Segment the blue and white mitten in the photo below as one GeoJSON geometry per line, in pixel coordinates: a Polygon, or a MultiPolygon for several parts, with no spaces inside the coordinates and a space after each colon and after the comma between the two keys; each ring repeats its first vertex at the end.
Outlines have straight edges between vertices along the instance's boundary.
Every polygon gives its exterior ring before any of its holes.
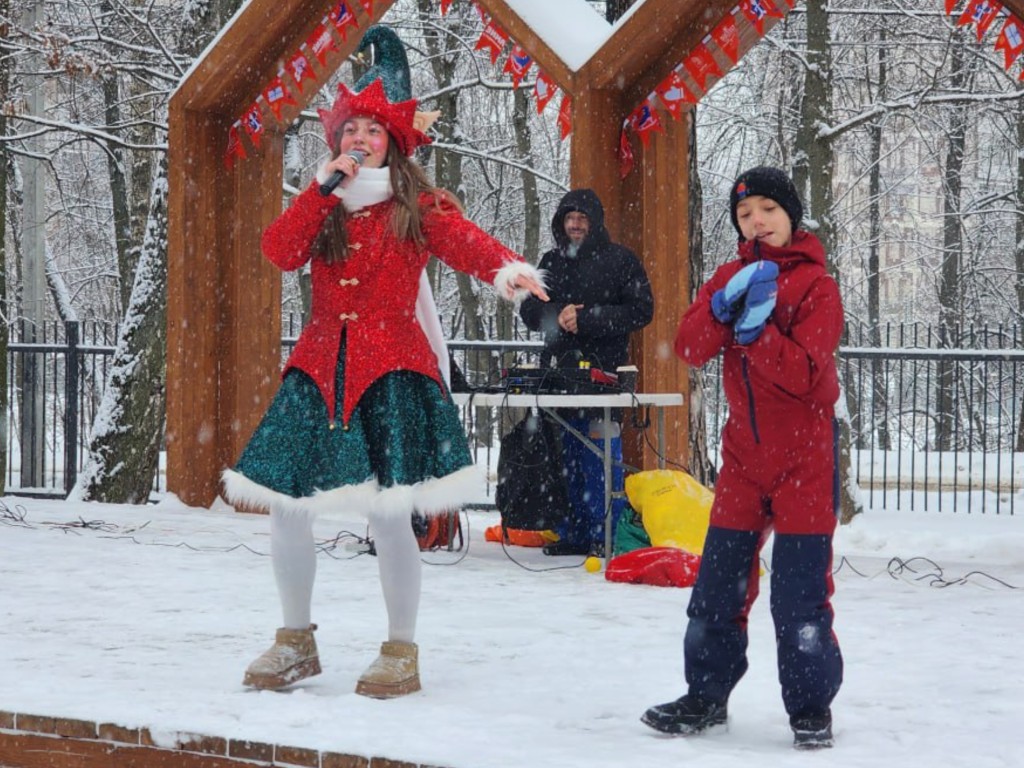
{"type": "Polygon", "coordinates": [[[744,309],[744,298],[752,286],[768,282],[774,283],[778,276],[778,266],[774,262],[759,260],[748,265],[737,272],[727,283],[723,288],[717,291],[712,295],[711,308],[716,319],[723,324],[733,323],[744,309]]]}
{"type": "Polygon", "coordinates": [[[777,283],[775,279],[751,284],[745,295],[744,308],[734,326],[735,340],[741,345],[748,345],[757,340],[763,331],[767,321],[776,304],[777,296],[777,283]]]}

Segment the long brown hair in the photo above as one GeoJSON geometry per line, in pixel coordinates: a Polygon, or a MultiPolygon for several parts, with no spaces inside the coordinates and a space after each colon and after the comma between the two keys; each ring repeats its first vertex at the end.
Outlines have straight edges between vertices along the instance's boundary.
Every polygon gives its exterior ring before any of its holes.
{"type": "MultiPolygon", "coordinates": [[[[435,210],[441,210],[443,203],[449,203],[462,213],[464,209],[459,200],[449,192],[431,184],[422,168],[399,150],[395,141],[391,139],[388,145],[386,157],[395,204],[392,215],[392,231],[399,240],[412,240],[419,248],[425,245],[426,239],[422,229],[422,212],[419,197],[425,193],[433,197],[435,210]]],[[[314,245],[315,252],[329,264],[345,260],[348,256],[348,249],[346,225],[349,215],[343,205],[337,205],[327,217],[314,245]]],[[[332,155],[336,158],[340,152],[340,141],[332,155]]]]}

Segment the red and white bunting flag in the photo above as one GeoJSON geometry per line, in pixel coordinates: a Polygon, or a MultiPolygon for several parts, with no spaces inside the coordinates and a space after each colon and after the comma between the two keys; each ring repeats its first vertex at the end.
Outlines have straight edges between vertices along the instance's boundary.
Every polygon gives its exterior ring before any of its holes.
{"type": "Polygon", "coordinates": [[[992,23],[1002,10],[1002,5],[994,0],[969,0],[968,4],[957,22],[958,26],[973,24],[976,28],[977,38],[979,42],[992,23]]]}
{"type": "Polygon", "coordinates": [[[628,134],[628,129],[630,125],[629,119],[624,121],[620,134],[620,140],[617,154],[619,163],[620,178],[625,179],[632,171],[635,165],[634,154],[628,134]]]}
{"type": "Polygon", "coordinates": [[[495,64],[498,58],[505,46],[508,40],[508,34],[501,29],[496,22],[491,21],[485,27],[478,41],[475,46],[475,50],[480,50],[484,49],[488,50],[492,65],[495,64]]]}
{"type": "Polygon", "coordinates": [[[958,0],[945,0],[945,11],[947,15],[951,15],[958,0]]]}
{"type": "Polygon", "coordinates": [[[448,13],[453,2],[453,0],[441,0],[440,5],[441,15],[444,16],[448,13]]]}
{"type": "Polygon", "coordinates": [[[739,57],[739,33],[736,18],[737,8],[733,8],[730,14],[725,17],[711,32],[711,36],[733,64],[737,64],[739,57]]]}
{"type": "Polygon", "coordinates": [[[261,107],[258,100],[251,105],[244,115],[241,121],[255,148],[259,148],[262,135],[264,132],[264,126],[261,107]]]}
{"type": "Polygon", "coordinates": [[[289,61],[287,67],[288,71],[298,86],[300,93],[304,91],[303,83],[306,79],[310,79],[315,83],[317,80],[317,76],[311,65],[307,56],[301,52],[297,52],[289,61]]]}
{"type": "Polygon", "coordinates": [[[629,119],[631,125],[640,137],[644,147],[648,146],[650,139],[652,133],[664,130],[661,120],[649,97],[642,105],[633,112],[629,119]]]}
{"type": "Polygon", "coordinates": [[[241,121],[236,121],[229,129],[227,146],[224,157],[225,166],[230,171],[236,159],[245,159],[247,155],[245,149],[241,140],[239,130],[241,126],[241,121]]]}
{"type": "Polygon", "coordinates": [[[360,2],[365,11],[368,16],[372,17],[373,13],[373,8],[374,0],[360,0],[360,2]]]}
{"type": "Polygon", "coordinates": [[[321,22],[307,39],[306,44],[311,52],[314,54],[321,65],[325,65],[328,55],[331,50],[338,50],[336,44],[335,39],[325,24],[321,22]]]}
{"type": "Polygon", "coordinates": [[[347,36],[349,27],[358,29],[359,25],[355,14],[349,6],[347,2],[342,1],[334,4],[329,14],[330,21],[338,31],[343,40],[347,40],[347,36]]]}
{"type": "Polygon", "coordinates": [[[532,65],[532,58],[519,44],[514,44],[510,55],[504,67],[503,72],[509,73],[513,81],[514,88],[518,88],[520,83],[527,73],[532,65]]]}
{"type": "Polygon", "coordinates": [[[778,8],[772,0],[741,0],[740,4],[740,8],[744,14],[755,28],[758,34],[763,36],[765,19],[769,17],[784,18],[784,14],[778,8]]]}
{"type": "Polygon", "coordinates": [[[572,133],[572,101],[571,96],[567,93],[563,93],[563,95],[558,114],[557,121],[559,127],[562,140],[564,140],[572,133]]]}
{"type": "Polygon", "coordinates": [[[538,70],[537,78],[534,89],[534,93],[537,104],[537,110],[538,114],[542,113],[545,108],[554,96],[558,89],[553,80],[545,73],[538,70]]]}
{"type": "Polygon", "coordinates": [[[665,109],[673,119],[680,119],[683,109],[683,105],[688,103],[695,104],[697,100],[688,88],[677,70],[673,70],[656,88],[656,93],[665,109]]]}
{"type": "Polygon", "coordinates": [[[694,48],[683,62],[685,68],[701,90],[707,91],[707,82],[709,78],[723,76],[720,69],[705,41],[711,39],[707,37],[694,48]]]}
{"type": "Polygon", "coordinates": [[[280,75],[273,79],[263,92],[263,97],[273,113],[276,120],[281,121],[281,111],[284,106],[290,104],[294,105],[298,103],[293,97],[290,90],[280,75]]]}
{"type": "Polygon", "coordinates": [[[490,21],[489,15],[486,12],[478,3],[474,2],[473,4],[479,15],[485,27],[490,21]]]}
{"type": "Polygon", "coordinates": [[[995,42],[994,49],[1004,52],[1004,68],[1008,70],[1013,63],[1024,51],[1024,24],[1011,14],[1007,19],[995,42]]]}

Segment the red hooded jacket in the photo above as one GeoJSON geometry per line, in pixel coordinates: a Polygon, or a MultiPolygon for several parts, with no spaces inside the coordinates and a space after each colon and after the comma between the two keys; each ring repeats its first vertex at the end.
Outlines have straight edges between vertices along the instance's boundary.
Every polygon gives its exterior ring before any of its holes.
{"type": "Polygon", "coordinates": [[[738,258],[721,266],[700,290],[698,296],[682,318],[675,341],[676,354],[692,366],[701,366],[724,350],[723,384],[730,410],[729,420],[732,433],[757,443],[768,434],[768,439],[785,441],[786,435],[796,435],[794,418],[832,418],[839,391],[838,377],[834,358],[844,324],[843,310],[837,284],[826,270],[823,246],[813,234],[797,229],[788,248],[776,248],[766,244],[749,241],[739,244],[738,258]],[[733,340],[733,327],[719,322],[711,311],[711,298],[737,271],[759,258],[775,262],[779,268],[777,303],[761,336],[751,344],[742,347],[733,340]]]}

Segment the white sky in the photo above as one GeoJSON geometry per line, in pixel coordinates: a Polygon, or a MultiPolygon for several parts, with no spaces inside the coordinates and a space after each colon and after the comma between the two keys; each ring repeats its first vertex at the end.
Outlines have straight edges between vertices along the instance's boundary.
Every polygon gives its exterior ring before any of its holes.
{"type": "MultiPolygon", "coordinates": [[[[872,511],[839,533],[836,544],[836,627],[846,661],[846,682],[834,705],[837,747],[815,757],[793,751],[777,684],[767,578],[751,618],[750,670],[733,695],[730,731],[690,740],[661,738],[637,721],[644,709],[683,693],[682,637],[688,590],[614,584],[580,569],[529,571],[508,559],[500,546],[482,543],[483,527],[496,521],[496,513],[472,512],[469,554],[427,553],[419,631],[423,692],[399,700],[373,701],[352,693],[357,679],[384,640],[385,616],[373,557],[321,555],[313,609],[324,672],[286,693],[250,692],[240,685],[245,665],[268,646],[280,619],[269,559],[269,547],[267,518],[185,507],[171,497],[156,506],[134,507],[5,498],[6,508],[24,512],[28,527],[0,518],[0,656],[4,665],[0,709],[146,726],[165,736],[180,731],[371,755],[458,768],[595,768],[636,766],[784,768],[788,766],[1017,766],[1024,718],[1024,667],[1019,659],[1024,627],[1024,517],[986,514],[872,511]],[[946,588],[932,586],[928,562],[913,561],[919,572],[890,577],[886,566],[894,559],[931,558],[950,581],[967,575],[966,583],[946,588]],[[53,523],[104,521],[107,529],[64,531],[53,523]]],[[[546,558],[535,550],[511,549],[516,560],[532,569],[578,564],[581,558],[546,558]]],[[[317,523],[318,538],[333,537],[340,523],[317,523]]],[[[346,529],[363,533],[363,523],[353,522],[346,529]]]]}

